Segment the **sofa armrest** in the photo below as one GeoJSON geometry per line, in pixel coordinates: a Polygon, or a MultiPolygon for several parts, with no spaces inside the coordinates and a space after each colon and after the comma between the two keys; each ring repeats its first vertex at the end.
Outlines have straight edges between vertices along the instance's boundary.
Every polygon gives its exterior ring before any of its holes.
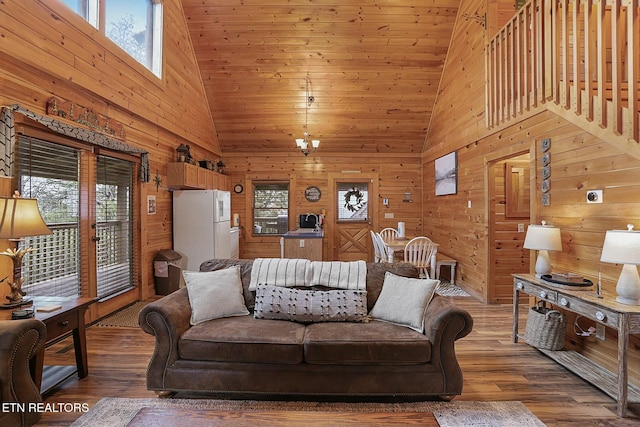
{"type": "MultiPolygon", "coordinates": [[[[14,320],[0,321],[0,403],[17,403],[24,404],[42,402],[40,391],[36,386],[32,378],[30,368],[30,361],[36,354],[42,350],[46,340],[46,327],[44,323],[35,319],[27,319],[23,320],[14,320]]],[[[36,411],[28,411],[12,410],[0,414],[0,425],[9,425],[22,426],[35,424],[40,418],[42,414],[36,411]]]]}
{"type": "Polygon", "coordinates": [[[473,326],[473,319],[467,311],[457,306],[447,298],[435,295],[428,307],[425,316],[425,334],[429,339],[432,345],[432,357],[431,361],[441,372],[446,381],[448,390],[462,390],[462,373],[455,354],[455,341],[469,334],[473,326]]]}
{"type": "Polygon", "coordinates": [[[444,338],[451,339],[454,341],[467,335],[471,332],[473,325],[473,320],[469,313],[456,305],[448,299],[435,294],[427,309],[425,316],[425,333],[430,339],[432,343],[440,340],[442,335],[446,333],[451,335],[444,338]],[[453,320],[457,322],[454,324],[449,323],[453,320]]]}
{"type": "Polygon", "coordinates": [[[146,305],[139,313],[139,324],[143,331],[155,337],[155,348],[147,370],[147,388],[151,390],[165,390],[164,381],[166,369],[178,359],[178,343],[181,336],[190,326],[191,309],[186,288],[182,288],[158,300],[146,305]]]}

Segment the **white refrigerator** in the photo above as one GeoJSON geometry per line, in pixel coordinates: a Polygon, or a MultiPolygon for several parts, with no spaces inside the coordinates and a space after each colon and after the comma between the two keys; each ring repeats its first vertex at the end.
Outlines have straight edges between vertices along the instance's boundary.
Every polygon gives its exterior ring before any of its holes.
{"type": "Polygon", "coordinates": [[[212,258],[231,258],[230,235],[230,221],[231,217],[230,200],[230,195],[229,191],[213,190],[182,190],[173,192],[173,249],[182,255],[182,266],[184,270],[193,271],[198,271],[201,263],[212,258]]]}

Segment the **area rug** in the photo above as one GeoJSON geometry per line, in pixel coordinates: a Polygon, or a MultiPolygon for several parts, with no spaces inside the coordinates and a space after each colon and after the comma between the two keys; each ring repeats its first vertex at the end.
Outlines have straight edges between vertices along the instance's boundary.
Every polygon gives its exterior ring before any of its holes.
{"type": "MultiPolygon", "coordinates": [[[[486,402],[459,401],[445,402],[376,403],[318,402],[292,401],[221,400],[211,399],[165,399],[153,398],[149,399],[103,398],[92,408],[73,423],[71,427],[125,427],[142,408],[180,409],[222,411],[311,411],[334,412],[428,412],[433,414],[441,427],[510,427],[518,426],[537,427],[546,426],[519,401],[486,402]]],[[[188,426],[190,421],[186,419],[183,425],[188,426]]]]}
{"type": "Polygon", "coordinates": [[[122,309],[102,319],[95,324],[96,326],[105,327],[124,327],[139,328],[138,315],[141,309],[149,303],[149,301],[143,301],[141,302],[137,302],[122,309]]]}
{"type": "Polygon", "coordinates": [[[449,297],[470,297],[471,295],[459,287],[454,285],[447,281],[441,281],[441,282],[436,289],[436,293],[439,295],[449,297]]]}

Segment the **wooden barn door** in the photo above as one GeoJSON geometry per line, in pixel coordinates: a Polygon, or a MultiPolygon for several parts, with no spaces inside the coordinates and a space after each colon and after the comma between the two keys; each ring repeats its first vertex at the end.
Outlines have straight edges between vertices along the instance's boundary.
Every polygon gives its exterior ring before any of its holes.
{"type": "Polygon", "coordinates": [[[341,174],[330,176],[330,184],[332,205],[327,214],[327,221],[328,229],[324,232],[329,234],[329,250],[330,260],[343,261],[351,261],[360,260],[371,261],[373,257],[373,249],[370,231],[376,227],[378,190],[378,179],[377,174],[341,174]]]}

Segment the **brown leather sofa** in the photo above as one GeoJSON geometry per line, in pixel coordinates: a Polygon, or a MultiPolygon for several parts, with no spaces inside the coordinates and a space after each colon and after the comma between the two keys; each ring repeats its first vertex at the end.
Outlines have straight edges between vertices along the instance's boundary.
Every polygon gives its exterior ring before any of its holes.
{"type": "Polygon", "coordinates": [[[46,340],[46,326],[41,321],[35,319],[13,320],[0,321],[0,402],[6,410],[0,411],[0,426],[31,426],[41,419],[42,414],[29,404],[42,402],[40,391],[33,382],[30,371],[30,361],[35,354],[42,349],[46,340]]]}
{"type": "MultiPolygon", "coordinates": [[[[177,291],[145,306],[140,313],[138,322],[144,331],[155,336],[155,349],[147,370],[147,388],[162,396],[178,392],[194,392],[291,397],[320,396],[417,398],[426,399],[449,399],[462,393],[463,376],[456,357],[454,342],[470,333],[473,323],[471,316],[446,298],[435,295],[428,307],[425,319],[425,333],[421,334],[409,328],[375,320],[366,323],[332,322],[306,324],[283,320],[256,319],[250,315],[211,320],[190,327],[190,305],[186,287],[177,291]],[[198,336],[198,342],[182,338],[187,331],[189,337],[198,336]],[[297,357],[288,357],[295,350],[297,357]],[[314,357],[307,357],[313,351],[314,357]]],[[[410,264],[367,263],[367,306],[370,311],[380,294],[386,270],[401,276],[418,278],[418,270],[410,264]]],[[[254,296],[249,290],[252,260],[212,260],[201,264],[201,271],[219,270],[234,265],[240,265],[246,306],[252,309],[254,296]]]]}

